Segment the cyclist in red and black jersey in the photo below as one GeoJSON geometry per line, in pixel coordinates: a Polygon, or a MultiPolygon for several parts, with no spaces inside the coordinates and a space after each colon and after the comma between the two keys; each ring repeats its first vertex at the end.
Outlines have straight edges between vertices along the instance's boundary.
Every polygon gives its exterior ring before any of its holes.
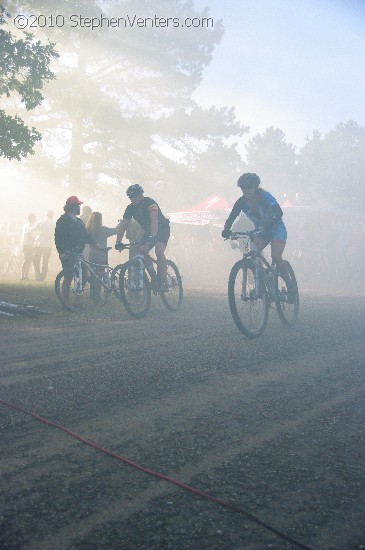
{"type": "Polygon", "coordinates": [[[140,185],[134,184],[127,188],[127,196],[131,199],[131,204],[127,206],[119,226],[117,236],[117,241],[115,247],[118,250],[122,250],[124,246],[121,241],[132,218],[133,218],[143,227],[146,237],[146,243],[138,247],[141,253],[148,253],[153,247],[155,248],[157,263],[157,272],[160,283],[160,290],[168,289],[166,281],[167,275],[167,263],[165,255],[165,251],[170,235],[170,230],[169,221],[162,213],[156,201],[148,197],[144,197],[144,191],[140,185]]]}

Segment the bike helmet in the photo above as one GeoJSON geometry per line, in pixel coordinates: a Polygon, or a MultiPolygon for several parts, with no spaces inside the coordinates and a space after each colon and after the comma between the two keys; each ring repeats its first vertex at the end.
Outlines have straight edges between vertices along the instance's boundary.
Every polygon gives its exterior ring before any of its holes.
{"type": "Polygon", "coordinates": [[[258,188],[260,184],[260,180],[259,176],[255,173],[243,173],[245,174],[241,175],[237,182],[237,186],[241,188],[241,189],[248,188],[258,188]]]}
{"type": "Polygon", "coordinates": [[[133,198],[144,192],[142,187],[138,184],[134,184],[130,186],[129,186],[126,192],[126,193],[129,198],[133,198]]]}

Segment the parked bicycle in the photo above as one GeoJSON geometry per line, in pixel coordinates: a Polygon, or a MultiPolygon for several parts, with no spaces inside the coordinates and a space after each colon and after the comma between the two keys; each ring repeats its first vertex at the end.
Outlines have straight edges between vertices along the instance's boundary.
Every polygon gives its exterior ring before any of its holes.
{"type": "Polygon", "coordinates": [[[10,245],[0,249],[0,276],[20,276],[22,262],[21,258],[17,255],[16,251],[16,247],[10,245]]]}
{"type": "MultiPolygon", "coordinates": [[[[155,295],[159,294],[165,307],[171,311],[177,311],[181,306],[183,299],[183,292],[182,279],[177,266],[173,261],[167,259],[167,288],[161,290],[159,281],[155,267],[157,263],[155,259],[145,252],[134,256],[132,259],[118,267],[120,269],[119,278],[119,282],[120,298],[126,308],[127,312],[134,318],[144,318],[150,309],[151,301],[151,292],[155,295]]],[[[142,242],[134,242],[123,246],[126,250],[131,246],[145,244],[142,242]]]]}
{"type": "Polygon", "coordinates": [[[230,239],[236,240],[241,238],[245,240],[245,247],[243,258],[234,264],[230,273],[228,285],[228,294],[230,310],[234,321],[237,327],[241,332],[250,337],[256,337],[263,333],[267,323],[269,308],[273,302],[281,320],[285,325],[293,325],[297,321],[299,310],[299,296],[297,283],[293,269],[290,264],[286,261],[291,283],[291,287],[288,292],[287,284],[278,271],[276,265],[270,265],[256,246],[253,239],[258,230],[243,232],[233,232],[230,239]]]}
{"type": "MultiPolygon", "coordinates": [[[[65,270],[62,270],[57,276],[55,282],[55,290],[57,298],[66,309],[73,312],[79,311],[93,304],[91,299],[89,290],[90,282],[92,278],[101,285],[100,303],[105,304],[112,293],[120,300],[119,283],[119,273],[122,266],[120,265],[113,268],[107,264],[98,264],[86,260],[82,254],[76,254],[77,258],[73,270],[73,277],[69,291],[65,291],[64,283],[65,277],[65,270]]],[[[104,250],[108,251],[112,248],[109,247],[104,250]]]]}

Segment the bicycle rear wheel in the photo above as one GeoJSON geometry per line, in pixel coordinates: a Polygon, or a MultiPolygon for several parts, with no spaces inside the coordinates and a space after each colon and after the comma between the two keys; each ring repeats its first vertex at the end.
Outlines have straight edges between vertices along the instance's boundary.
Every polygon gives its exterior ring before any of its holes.
{"type": "Polygon", "coordinates": [[[231,313],[234,321],[238,329],[247,336],[253,338],[259,336],[264,330],[267,323],[269,306],[269,302],[266,288],[259,270],[258,281],[256,277],[256,264],[251,260],[240,260],[233,266],[229,277],[228,288],[228,296],[231,313]]]}
{"type": "Polygon", "coordinates": [[[276,287],[276,294],[275,301],[278,314],[282,322],[287,326],[294,325],[298,319],[299,309],[299,295],[297,283],[294,271],[289,262],[286,261],[292,285],[292,287],[288,292],[287,284],[283,278],[279,275],[277,276],[276,287]]]}
{"type": "Polygon", "coordinates": [[[78,291],[80,287],[79,275],[79,271],[75,268],[73,277],[69,290],[65,284],[65,272],[63,269],[57,276],[55,282],[55,290],[57,298],[66,310],[73,312],[79,312],[91,306],[91,301],[89,293],[89,282],[84,283],[82,292],[78,291]]]}
{"type": "Polygon", "coordinates": [[[182,279],[178,269],[175,263],[168,259],[167,264],[167,283],[168,287],[166,292],[161,292],[160,294],[162,301],[166,308],[172,311],[177,311],[181,306],[183,299],[183,292],[182,279]]]}
{"type": "Polygon", "coordinates": [[[122,265],[119,274],[119,290],[120,298],[129,314],[135,318],[144,318],[150,309],[151,299],[151,290],[150,283],[145,271],[143,271],[143,284],[141,289],[140,286],[140,263],[131,261],[122,265]]]}

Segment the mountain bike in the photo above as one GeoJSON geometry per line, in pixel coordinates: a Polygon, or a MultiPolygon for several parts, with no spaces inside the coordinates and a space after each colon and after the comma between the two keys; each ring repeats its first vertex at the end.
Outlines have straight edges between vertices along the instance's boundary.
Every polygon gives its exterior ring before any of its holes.
{"type": "MultiPolygon", "coordinates": [[[[69,252],[75,256],[75,263],[73,269],[73,274],[71,284],[69,290],[65,281],[65,270],[62,270],[57,276],[55,282],[55,291],[57,297],[65,309],[73,312],[77,312],[96,304],[91,298],[90,293],[90,282],[93,277],[95,282],[99,283],[101,287],[100,298],[98,303],[105,304],[112,293],[120,300],[119,283],[119,270],[123,266],[119,265],[113,268],[107,264],[99,264],[86,260],[81,253],[69,252]]],[[[107,247],[104,251],[109,251],[112,247],[107,247]]]]}
{"type": "Polygon", "coordinates": [[[283,324],[288,326],[296,324],[299,311],[299,293],[294,271],[289,262],[286,262],[291,283],[288,291],[286,280],[282,278],[275,264],[271,265],[257,248],[253,240],[258,230],[243,232],[233,232],[230,239],[236,240],[241,238],[245,240],[245,248],[242,259],[234,264],[229,276],[228,287],[228,295],[230,310],[234,321],[238,329],[247,336],[253,338],[261,335],[267,324],[269,309],[273,302],[283,324]]]}
{"type": "MultiPolygon", "coordinates": [[[[129,314],[135,318],[144,318],[150,309],[151,301],[151,292],[155,295],[159,294],[163,303],[168,310],[172,311],[176,311],[181,307],[183,299],[183,292],[182,279],[177,266],[173,261],[167,259],[167,277],[166,286],[162,289],[155,267],[157,261],[147,253],[141,253],[134,256],[132,259],[118,267],[120,269],[119,276],[119,282],[120,298],[129,314]]],[[[145,244],[144,242],[134,242],[123,246],[126,250],[131,246],[145,244]]]]}

